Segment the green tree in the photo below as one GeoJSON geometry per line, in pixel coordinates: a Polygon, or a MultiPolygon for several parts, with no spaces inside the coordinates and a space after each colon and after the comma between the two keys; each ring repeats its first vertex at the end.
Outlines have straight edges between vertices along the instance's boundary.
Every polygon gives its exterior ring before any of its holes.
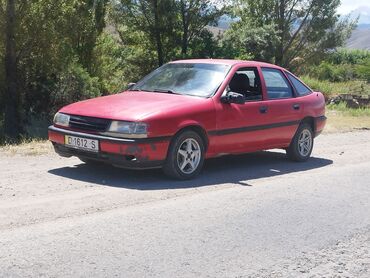
{"type": "Polygon", "coordinates": [[[253,59],[263,61],[274,61],[276,51],[279,38],[276,29],[275,24],[258,25],[249,18],[245,18],[244,20],[234,23],[224,36],[222,43],[222,52],[221,56],[226,58],[247,59],[253,59]]]}
{"type": "MultiPolygon", "coordinates": [[[[4,116],[4,128],[7,136],[14,137],[18,136],[30,115],[42,116],[47,114],[56,107],[51,106],[51,97],[56,91],[56,87],[63,80],[67,80],[66,76],[73,76],[80,75],[78,79],[90,82],[89,88],[98,86],[94,79],[86,78],[86,73],[91,75],[95,64],[93,57],[95,48],[100,35],[105,27],[105,13],[108,0],[50,0],[14,1],[0,0],[0,18],[0,50],[0,74],[4,71],[4,77],[0,76],[0,89],[2,89],[0,100],[4,108],[0,110],[4,116]],[[71,71],[71,66],[79,70],[71,71]]],[[[86,90],[82,90],[87,94],[79,98],[84,98],[92,96],[86,90]]],[[[76,94],[70,90],[64,90],[64,94],[76,94]]]]}
{"type": "Polygon", "coordinates": [[[142,52],[151,53],[155,52],[157,60],[157,65],[161,65],[169,60],[180,57],[186,57],[190,56],[194,53],[200,54],[202,52],[197,44],[209,45],[210,39],[209,34],[206,30],[206,26],[215,23],[222,13],[221,3],[224,1],[203,0],[121,0],[113,5],[111,18],[116,30],[119,34],[122,43],[129,47],[134,46],[142,52]],[[190,48],[194,47],[194,51],[190,48]]]}
{"type": "Polygon", "coordinates": [[[176,22],[175,3],[171,0],[121,0],[114,4],[111,15],[116,29],[124,43],[131,39],[132,34],[141,39],[135,43],[146,49],[155,50],[157,58],[157,63],[160,67],[167,60],[171,51],[175,47],[176,33],[175,35],[176,22]]]}
{"type": "Polygon", "coordinates": [[[180,29],[181,37],[181,53],[183,57],[187,57],[188,53],[189,44],[194,40],[200,41],[199,39],[203,37],[207,36],[204,32],[206,26],[211,24],[215,24],[219,17],[223,14],[225,7],[222,7],[222,1],[206,0],[176,0],[177,12],[179,13],[181,25],[180,29]]]}
{"type": "Polygon", "coordinates": [[[319,60],[330,50],[342,45],[348,37],[355,26],[357,21],[351,21],[348,19],[340,19],[336,12],[341,0],[236,0],[235,3],[238,8],[234,11],[236,16],[241,19],[231,28],[232,38],[237,39],[236,34],[241,31],[246,33],[246,35],[240,35],[241,43],[257,57],[262,50],[264,40],[266,43],[265,52],[272,54],[266,56],[265,59],[283,66],[298,66],[305,62],[314,62],[319,60]],[[255,34],[258,39],[252,39],[249,37],[254,36],[252,29],[261,28],[261,34],[255,34]],[[255,41],[259,41],[258,47],[257,51],[253,48],[255,41]],[[274,49],[269,48],[273,45],[274,49]],[[271,37],[267,35],[270,32],[271,37]]]}
{"type": "Polygon", "coordinates": [[[17,72],[16,41],[15,37],[16,29],[16,0],[7,0],[6,4],[5,21],[5,58],[4,56],[5,64],[5,107],[4,128],[4,132],[6,136],[14,140],[18,135],[20,131],[19,119],[18,106],[19,106],[17,82],[17,72]]]}
{"type": "Polygon", "coordinates": [[[70,7],[71,10],[64,14],[62,30],[63,30],[63,35],[67,37],[71,44],[71,48],[75,50],[80,63],[89,71],[91,70],[93,51],[96,45],[99,36],[102,32],[105,26],[105,19],[108,1],[109,0],[75,0],[67,2],[75,2],[70,7]]]}

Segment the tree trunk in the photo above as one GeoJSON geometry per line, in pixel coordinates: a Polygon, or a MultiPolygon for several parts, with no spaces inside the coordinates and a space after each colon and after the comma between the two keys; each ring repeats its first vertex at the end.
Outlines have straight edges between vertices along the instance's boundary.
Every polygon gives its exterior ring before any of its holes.
{"type": "Polygon", "coordinates": [[[285,33],[286,31],[284,27],[285,27],[285,7],[286,5],[285,0],[281,0],[277,2],[278,4],[277,10],[278,16],[278,29],[280,32],[280,40],[278,44],[277,49],[275,60],[275,63],[281,66],[284,66],[284,43],[285,43],[284,39],[286,34],[285,33]]]}
{"type": "Polygon", "coordinates": [[[182,56],[185,57],[187,56],[188,42],[188,29],[189,27],[187,19],[186,5],[182,0],[181,3],[181,12],[183,32],[182,37],[182,46],[181,48],[182,56]]]}
{"type": "Polygon", "coordinates": [[[20,120],[18,107],[19,103],[19,99],[17,93],[17,65],[16,50],[15,31],[16,27],[15,4],[15,0],[7,0],[6,15],[6,42],[5,65],[5,80],[6,85],[5,92],[5,111],[4,128],[5,136],[12,139],[16,139],[20,133],[20,120]]]}
{"type": "Polygon", "coordinates": [[[153,2],[154,10],[154,33],[156,43],[158,60],[158,65],[161,66],[162,66],[164,62],[163,53],[163,48],[161,38],[161,33],[160,26],[159,17],[158,0],[154,0],[153,2]]]}

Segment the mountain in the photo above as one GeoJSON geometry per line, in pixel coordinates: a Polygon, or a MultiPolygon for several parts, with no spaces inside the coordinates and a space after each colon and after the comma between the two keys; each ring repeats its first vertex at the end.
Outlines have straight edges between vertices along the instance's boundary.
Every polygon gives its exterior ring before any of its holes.
{"type": "Polygon", "coordinates": [[[352,32],[351,36],[347,41],[345,47],[351,49],[359,49],[370,50],[370,26],[367,27],[359,25],[357,29],[352,32]]]}

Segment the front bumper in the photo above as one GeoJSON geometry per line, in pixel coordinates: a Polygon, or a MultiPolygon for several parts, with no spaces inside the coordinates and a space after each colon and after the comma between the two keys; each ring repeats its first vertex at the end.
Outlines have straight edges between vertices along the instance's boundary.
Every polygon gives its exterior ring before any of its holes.
{"type": "Polygon", "coordinates": [[[168,147],[170,142],[171,137],[160,137],[137,139],[130,139],[110,137],[80,132],[59,128],[51,125],[48,130],[49,139],[53,144],[55,151],[60,155],[65,157],[76,156],[85,159],[89,159],[103,162],[124,168],[135,169],[144,169],[161,167],[166,159],[168,147]],[[73,148],[69,147],[65,145],[65,135],[68,135],[97,140],[99,141],[99,152],[96,153],[73,148]]]}

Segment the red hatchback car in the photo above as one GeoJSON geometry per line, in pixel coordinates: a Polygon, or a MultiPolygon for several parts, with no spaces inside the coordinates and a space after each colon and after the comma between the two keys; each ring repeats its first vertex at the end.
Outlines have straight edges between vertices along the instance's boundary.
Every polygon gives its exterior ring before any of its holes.
{"type": "Polygon", "coordinates": [[[306,161],[312,152],[314,138],[323,130],[326,121],[324,96],[319,92],[314,92],[294,75],[281,67],[267,63],[247,61],[202,59],[200,60],[185,60],[168,63],[157,69],[122,93],[83,101],[63,107],[55,116],[53,125],[49,127],[49,138],[58,154],[65,157],[76,156],[85,162],[101,161],[120,167],[138,169],[161,167],[167,175],[181,179],[189,179],[199,174],[205,159],[226,154],[238,154],[276,148],[285,149],[289,158],[296,161],[306,161]]]}

